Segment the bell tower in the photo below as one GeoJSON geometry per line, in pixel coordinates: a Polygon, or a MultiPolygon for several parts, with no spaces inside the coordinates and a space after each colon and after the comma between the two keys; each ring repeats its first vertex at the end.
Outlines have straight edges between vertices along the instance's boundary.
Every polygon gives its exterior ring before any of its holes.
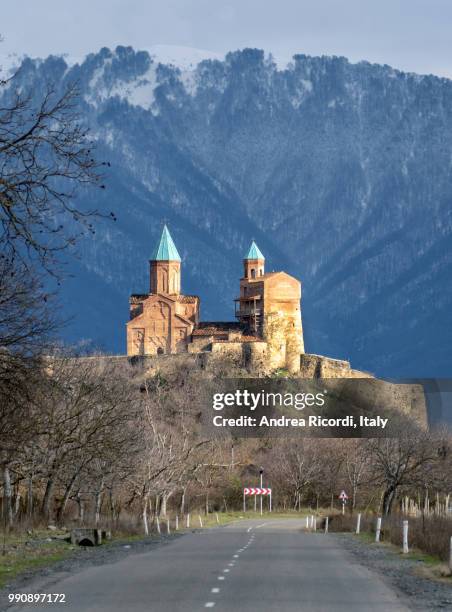
{"type": "Polygon", "coordinates": [[[244,267],[244,279],[252,279],[257,278],[264,275],[265,271],[265,259],[262,253],[257,245],[254,240],[253,240],[247,253],[243,261],[244,267]]]}
{"type": "Polygon", "coordinates": [[[181,259],[173,240],[166,225],[163,229],[161,237],[152,254],[150,261],[150,293],[155,294],[179,295],[181,290],[181,259]]]}

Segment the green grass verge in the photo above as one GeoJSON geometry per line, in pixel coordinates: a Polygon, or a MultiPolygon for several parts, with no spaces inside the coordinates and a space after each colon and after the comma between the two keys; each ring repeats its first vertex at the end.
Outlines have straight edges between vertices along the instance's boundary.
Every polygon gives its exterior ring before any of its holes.
{"type": "Polygon", "coordinates": [[[35,546],[32,548],[26,547],[8,548],[5,554],[0,553],[0,588],[4,587],[10,581],[18,575],[24,572],[53,564],[65,558],[71,554],[73,547],[63,542],[47,542],[35,546]]]}

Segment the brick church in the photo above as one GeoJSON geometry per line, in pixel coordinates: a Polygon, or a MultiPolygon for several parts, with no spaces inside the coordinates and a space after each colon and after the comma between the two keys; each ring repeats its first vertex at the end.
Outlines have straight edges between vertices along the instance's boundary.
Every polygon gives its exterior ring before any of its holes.
{"type": "Polygon", "coordinates": [[[285,368],[292,372],[298,372],[300,368],[300,358],[304,351],[300,304],[301,296],[301,282],[284,272],[265,273],[265,257],[253,240],[243,260],[243,276],[240,280],[240,295],[235,300],[235,322],[200,322],[200,297],[181,294],[181,258],[166,225],[150,259],[150,292],[145,294],[135,294],[130,297],[130,319],[127,325],[127,352],[128,356],[207,352],[265,361],[267,366],[285,368]]]}

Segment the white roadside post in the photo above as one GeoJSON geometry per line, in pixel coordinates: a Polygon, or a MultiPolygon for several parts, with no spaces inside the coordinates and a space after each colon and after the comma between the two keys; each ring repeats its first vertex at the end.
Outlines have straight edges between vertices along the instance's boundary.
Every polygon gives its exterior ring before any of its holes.
{"type": "Polygon", "coordinates": [[[269,501],[269,511],[271,514],[272,510],[272,491],[270,488],[269,501]]]}
{"type": "Polygon", "coordinates": [[[328,533],[329,525],[329,517],[326,517],[325,524],[325,534],[328,533]]]}
{"type": "Polygon", "coordinates": [[[403,553],[406,554],[409,552],[408,541],[408,520],[404,520],[403,523],[403,553]]]}
{"type": "Polygon", "coordinates": [[[382,522],[382,518],[380,517],[377,518],[376,536],[375,541],[378,543],[380,540],[381,526],[382,522]]]}
{"type": "Polygon", "coordinates": [[[156,516],[156,522],[157,530],[160,535],[161,532],[159,518],[160,517],[156,516]]]}
{"type": "Polygon", "coordinates": [[[359,513],[357,517],[356,534],[359,534],[360,532],[361,517],[361,513],[359,513]]]}
{"type": "Polygon", "coordinates": [[[218,513],[215,513],[216,517],[216,521],[218,525],[219,524],[219,520],[218,513]]]}
{"type": "Polygon", "coordinates": [[[243,495],[243,512],[246,512],[246,490],[248,489],[244,488],[243,495]]]}
{"type": "Polygon", "coordinates": [[[170,520],[171,519],[167,518],[167,533],[170,534],[170,520]]]}
{"type": "Polygon", "coordinates": [[[313,527],[314,531],[316,531],[317,525],[317,519],[318,518],[314,517],[314,523],[313,527]]]}
{"type": "Polygon", "coordinates": [[[306,529],[309,529],[309,516],[306,516],[306,529]]]}
{"type": "Polygon", "coordinates": [[[175,530],[177,531],[179,528],[179,522],[178,515],[176,515],[175,520],[175,530]]]}
{"type": "Polygon", "coordinates": [[[198,515],[200,525],[201,529],[203,526],[202,519],[200,515],[198,515]]]}
{"type": "Polygon", "coordinates": [[[190,514],[188,513],[186,517],[186,527],[189,528],[190,526],[190,514]]]}

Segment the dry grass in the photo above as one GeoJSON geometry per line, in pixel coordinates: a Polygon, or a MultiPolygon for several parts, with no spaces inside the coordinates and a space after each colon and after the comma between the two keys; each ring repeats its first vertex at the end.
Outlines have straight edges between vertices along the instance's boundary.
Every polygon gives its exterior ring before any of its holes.
{"type": "MultiPolygon", "coordinates": [[[[452,535],[452,518],[435,516],[414,518],[397,514],[387,517],[383,517],[381,532],[381,542],[387,542],[402,547],[402,526],[403,520],[409,520],[409,549],[416,549],[436,559],[447,562],[449,558],[450,539],[452,535]]],[[[357,515],[336,515],[330,518],[330,530],[338,532],[356,532],[357,515]]],[[[361,515],[361,533],[375,534],[377,517],[373,515],[361,515]]]]}

